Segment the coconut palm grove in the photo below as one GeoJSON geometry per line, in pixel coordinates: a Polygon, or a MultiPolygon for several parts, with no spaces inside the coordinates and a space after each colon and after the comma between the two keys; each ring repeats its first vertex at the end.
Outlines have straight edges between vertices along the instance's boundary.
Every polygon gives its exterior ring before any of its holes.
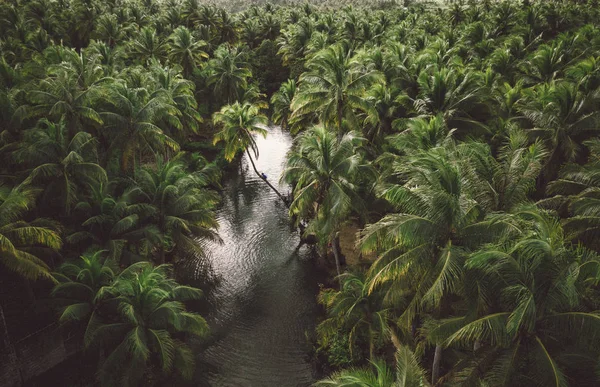
{"type": "Polygon", "coordinates": [[[600,385],[600,2],[596,0],[328,0],[324,1],[82,0],[4,0],[0,5],[0,386],[232,386],[253,387],[336,386],[377,387],[456,386],[575,387],[600,385]],[[302,291],[314,316],[299,309],[300,330],[285,327],[302,291]],[[262,248],[280,268],[271,272],[250,257],[262,248]],[[285,377],[271,373],[291,353],[301,353],[285,377]],[[262,239],[231,242],[251,229],[262,239]],[[247,280],[233,290],[230,278],[247,272],[247,280]],[[236,320],[250,324],[234,337],[236,320]],[[270,138],[289,139],[289,147],[272,142],[270,138]],[[260,346],[248,341],[261,331],[260,346]],[[272,214],[266,222],[254,214],[272,214]],[[283,162],[270,161],[278,151],[283,162]],[[295,253],[280,253],[283,244],[295,253]],[[220,295],[234,293],[227,303],[220,295]]]}

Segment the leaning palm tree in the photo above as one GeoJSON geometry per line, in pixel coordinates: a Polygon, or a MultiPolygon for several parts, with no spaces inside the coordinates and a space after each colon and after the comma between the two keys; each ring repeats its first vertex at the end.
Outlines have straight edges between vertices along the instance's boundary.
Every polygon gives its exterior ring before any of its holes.
{"type": "Polygon", "coordinates": [[[266,137],[268,131],[263,127],[267,122],[267,118],[259,110],[257,106],[247,103],[241,104],[237,102],[233,104],[224,106],[219,112],[214,114],[213,123],[223,125],[222,130],[215,134],[213,143],[225,142],[225,159],[229,162],[233,160],[238,153],[245,151],[257,176],[263,180],[277,195],[287,206],[288,204],[286,199],[257,169],[251,154],[250,149],[258,159],[259,151],[254,136],[255,134],[266,137]]]}
{"type": "Polygon", "coordinates": [[[309,220],[309,225],[306,231],[315,233],[323,243],[328,242],[332,244],[338,276],[340,272],[338,245],[340,228],[354,208],[359,214],[363,213],[363,203],[358,191],[358,180],[361,173],[365,176],[370,175],[371,169],[363,164],[361,155],[356,150],[362,139],[355,137],[350,133],[344,135],[338,143],[336,135],[321,126],[317,126],[302,134],[299,138],[296,145],[289,154],[281,179],[286,182],[294,184],[293,200],[290,206],[290,213],[300,220],[309,220]]]}
{"type": "Polygon", "coordinates": [[[6,268],[27,280],[36,280],[42,277],[55,281],[50,272],[50,267],[40,258],[39,254],[44,251],[40,248],[56,251],[61,248],[62,242],[58,233],[50,228],[47,221],[39,220],[28,222],[23,220],[25,213],[35,204],[36,192],[30,188],[22,187],[10,188],[3,185],[0,189],[0,264],[6,268]]]}
{"type": "Polygon", "coordinates": [[[299,88],[292,102],[293,116],[300,116],[317,112],[322,124],[336,128],[338,141],[340,142],[346,130],[342,127],[344,119],[348,122],[350,129],[359,129],[358,119],[355,112],[359,110],[370,112],[372,108],[364,96],[365,90],[374,83],[383,81],[383,74],[368,68],[364,68],[352,58],[352,51],[347,47],[341,44],[336,44],[316,53],[306,64],[308,71],[302,74],[299,81],[299,88]]]}
{"type": "Polygon", "coordinates": [[[427,387],[429,384],[426,379],[425,372],[420,366],[415,354],[406,346],[402,346],[397,351],[395,356],[396,366],[395,371],[389,368],[386,362],[381,360],[371,360],[371,368],[356,368],[340,371],[327,378],[317,382],[314,386],[351,387],[427,387]]]}
{"type": "Polygon", "coordinates": [[[99,374],[101,385],[137,386],[142,378],[149,373],[167,376],[176,373],[187,379],[192,378],[194,359],[191,349],[180,339],[182,334],[201,338],[206,336],[208,329],[207,323],[200,315],[187,311],[184,302],[198,299],[203,295],[200,289],[180,285],[172,279],[170,267],[163,265],[156,267],[147,262],[140,262],[125,269],[109,287],[102,288],[97,294],[97,302],[102,304],[92,315],[85,333],[84,341],[86,348],[102,347],[107,350],[107,355],[100,367],[99,374]]]}

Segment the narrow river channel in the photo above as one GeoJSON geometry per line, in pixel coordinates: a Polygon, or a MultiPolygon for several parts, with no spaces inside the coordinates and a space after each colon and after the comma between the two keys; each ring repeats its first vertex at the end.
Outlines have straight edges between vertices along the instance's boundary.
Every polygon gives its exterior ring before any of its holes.
{"type": "MultiPolygon", "coordinates": [[[[218,215],[220,225],[219,232],[224,244],[210,246],[212,268],[219,281],[215,288],[208,293],[209,311],[207,316],[214,339],[210,346],[199,355],[196,379],[200,386],[226,387],[292,387],[309,385],[315,380],[308,356],[310,349],[306,335],[313,331],[317,312],[316,298],[319,274],[307,247],[296,250],[299,240],[298,233],[289,228],[287,210],[272,191],[254,173],[245,155],[241,169],[233,172],[224,181],[223,202],[218,215]]],[[[259,171],[264,172],[272,183],[277,187],[286,154],[292,143],[292,138],[278,127],[270,127],[267,139],[257,138],[260,154],[256,164],[259,171]]],[[[285,194],[288,188],[281,185],[281,192],[285,194]]]]}

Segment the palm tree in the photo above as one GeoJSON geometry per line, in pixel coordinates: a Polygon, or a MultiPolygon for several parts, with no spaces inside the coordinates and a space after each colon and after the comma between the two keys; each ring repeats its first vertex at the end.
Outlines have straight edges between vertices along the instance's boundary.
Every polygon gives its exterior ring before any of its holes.
{"type": "Polygon", "coordinates": [[[213,87],[213,93],[227,103],[232,103],[240,100],[240,96],[243,90],[248,87],[248,79],[252,74],[246,63],[245,54],[239,48],[226,45],[222,45],[214,52],[214,58],[209,61],[207,67],[208,75],[208,84],[213,87]]]}
{"type": "Polygon", "coordinates": [[[111,385],[136,386],[147,372],[154,372],[167,376],[172,373],[176,373],[187,379],[193,375],[194,359],[191,349],[181,340],[184,336],[205,337],[208,331],[208,324],[200,315],[187,311],[183,302],[201,298],[202,292],[198,289],[180,285],[170,278],[170,267],[163,265],[154,268],[149,262],[140,262],[129,267],[121,273],[110,287],[102,288],[97,295],[98,302],[104,304],[99,308],[105,312],[94,311],[86,329],[84,340],[86,348],[102,347],[108,350],[106,358],[100,366],[99,378],[102,385],[111,385]]]}
{"type": "Polygon", "coordinates": [[[527,90],[526,97],[520,109],[525,116],[533,123],[534,127],[528,131],[533,138],[541,140],[550,152],[543,171],[544,182],[548,182],[556,178],[560,166],[565,163],[580,161],[585,151],[584,141],[592,138],[598,134],[598,124],[600,120],[600,113],[596,108],[598,101],[598,93],[585,94],[578,90],[577,86],[569,83],[561,82],[547,86],[543,85],[527,90]]]}
{"type": "Polygon", "coordinates": [[[582,242],[587,246],[597,251],[600,250],[599,240],[600,214],[599,196],[600,180],[600,161],[599,157],[600,145],[599,140],[595,139],[584,143],[590,150],[590,160],[586,165],[568,164],[561,169],[558,179],[548,185],[548,194],[553,195],[546,201],[551,202],[566,202],[570,216],[565,221],[563,225],[567,238],[582,242]]]}
{"type": "Polygon", "coordinates": [[[479,341],[479,347],[469,355],[464,369],[451,376],[464,380],[480,377],[486,384],[502,386],[530,384],[549,386],[566,386],[571,372],[583,383],[595,383],[596,377],[592,370],[596,362],[588,357],[589,349],[595,345],[600,331],[600,315],[596,312],[586,312],[586,289],[597,281],[596,275],[600,262],[597,255],[569,245],[565,240],[562,228],[558,220],[535,208],[523,208],[518,216],[529,224],[520,237],[507,243],[486,247],[471,255],[466,262],[467,269],[472,271],[470,277],[482,277],[480,283],[490,298],[485,302],[491,308],[490,312],[473,319],[458,317],[441,321],[427,333],[436,340],[444,337],[444,345],[455,347],[465,347],[479,341]],[[579,359],[574,362],[569,359],[579,359]]]}
{"type": "Polygon", "coordinates": [[[91,196],[85,201],[79,202],[75,208],[74,216],[82,220],[81,228],[69,235],[67,240],[72,247],[83,246],[83,251],[90,247],[94,247],[107,251],[109,260],[123,264],[128,264],[142,260],[149,255],[153,247],[163,243],[157,227],[146,220],[153,209],[143,202],[143,194],[138,187],[131,187],[126,189],[119,196],[113,196],[111,192],[112,185],[97,184],[90,186],[91,196]]]}
{"type": "Polygon", "coordinates": [[[372,108],[364,97],[365,90],[374,83],[383,81],[383,76],[378,72],[368,68],[364,69],[351,57],[352,53],[348,48],[341,44],[336,44],[325,49],[314,55],[307,63],[308,72],[303,73],[300,78],[299,89],[292,102],[293,116],[300,116],[317,112],[322,123],[336,128],[338,141],[340,142],[345,132],[343,125],[343,119],[347,121],[351,129],[360,127],[357,122],[356,110],[370,112],[372,108]]]}
{"type": "Polygon", "coordinates": [[[289,129],[290,124],[289,120],[292,113],[291,108],[291,104],[297,89],[295,80],[290,79],[280,85],[280,89],[275,93],[273,95],[271,99],[271,105],[273,109],[272,118],[273,122],[280,125],[285,130],[289,129]]]}
{"type": "Polygon", "coordinates": [[[341,330],[349,336],[349,349],[351,353],[353,348],[360,341],[368,343],[369,353],[369,359],[375,360],[375,350],[382,345],[389,336],[389,311],[383,308],[381,298],[378,294],[373,292],[369,293],[369,284],[365,279],[365,273],[345,273],[340,276],[340,290],[328,289],[322,290],[319,295],[319,303],[325,306],[328,318],[319,324],[317,328],[320,339],[326,342],[341,330]]]}
{"type": "Polygon", "coordinates": [[[169,57],[173,62],[182,66],[184,77],[189,77],[197,67],[203,58],[208,58],[208,54],[202,50],[206,43],[200,40],[195,40],[190,31],[190,30],[183,26],[181,26],[174,30],[169,39],[170,43],[169,57]]]}
{"type": "Polygon", "coordinates": [[[42,202],[51,208],[55,206],[52,202],[58,201],[60,213],[69,215],[72,207],[78,202],[78,195],[88,184],[107,182],[107,176],[105,170],[97,164],[96,140],[89,133],[79,132],[69,139],[64,121],[54,124],[42,118],[38,123],[37,127],[25,132],[21,148],[16,151],[14,156],[20,164],[33,167],[23,185],[31,184],[43,187],[42,202]]]}
{"type": "Polygon", "coordinates": [[[36,280],[40,278],[44,278],[55,281],[50,272],[50,267],[39,257],[44,250],[57,251],[61,248],[62,242],[58,233],[50,227],[49,222],[39,219],[29,222],[22,219],[35,202],[35,191],[26,187],[9,188],[3,185],[0,189],[0,263],[7,269],[28,280],[36,280]]]}
{"type": "Polygon", "coordinates": [[[202,169],[189,173],[180,160],[175,159],[167,162],[159,161],[156,168],[146,168],[136,171],[135,180],[152,208],[150,215],[157,226],[163,242],[159,247],[158,264],[165,263],[167,251],[174,253],[176,258],[182,260],[184,256],[204,257],[205,253],[203,242],[207,240],[214,240],[218,239],[216,232],[218,226],[214,210],[219,198],[215,192],[206,188],[210,184],[218,184],[219,173],[213,165],[208,164],[202,169]]]}
{"type": "Polygon", "coordinates": [[[358,191],[358,180],[361,174],[367,178],[371,173],[371,169],[362,163],[361,155],[357,151],[357,146],[361,143],[361,139],[355,137],[350,133],[344,135],[340,141],[336,141],[336,136],[320,125],[302,134],[298,139],[294,148],[289,154],[281,180],[294,185],[293,200],[290,206],[290,214],[296,216],[300,220],[306,219],[310,220],[307,232],[312,232],[317,234],[322,242],[330,242],[333,248],[338,276],[341,272],[338,246],[339,240],[338,231],[353,209],[356,209],[359,214],[364,214],[362,201],[358,191]]]}
{"type": "Polygon", "coordinates": [[[425,387],[429,386],[426,379],[424,370],[420,367],[419,363],[414,353],[407,346],[403,346],[397,350],[395,357],[396,364],[395,371],[389,368],[385,361],[381,360],[371,360],[371,367],[367,369],[361,368],[354,368],[340,371],[335,373],[326,379],[318,381],[315,386],[357,387],[425,387]]]}
{"type": "MultiPolygon", "coordinates": [[[[181,74],[176,69],[153,66],[151,70],[153,74],[157,89],[152,95],[159,97],[167,97],[170,102],[179,110],[180,116],[181,127],[178,127],[177,121],[174,121],[171,115],[164,116],[165,124],[172,132],[176,130],[180,136],[183,141],[187,135],[198,134],[199,124],[203,122],[202,117],[198,111],[198,103],[194,95],[195,86],[193,82],[183,78],[181,74]],[[172,121],[176,125],[171,125],[172,121]]],[[[169,133],[173,136],[177,133],[169,133]]]]}
{"type": "Polygon", "coordinates": [[[149,27],[143,27],[139,33],[136,39],[131,42],[129,49],[129,55],[133,60],[144,64],[152,59],[162,61],[167,57],[168,49],[168,43],[157,34],[156,30],[149,27]]]}
{"type": "Polygon", "coordinates": [[[259,151],[253,136],[256,134],[266,137],[268,131],[263,127],[267,122],[267,118],[259,112],[259,107],[248,103],[241,104],[237,102],[233,104],[225,106],[213,116],[213,123],[223,125],[222,130],[215,134],[213,143],[225,142],[225,159],[230,162],[234,159],[237,154],[245,151],[257,176],[263,180],[277,195],[288,207],[288,201],[257,169],[251,154],[249,149],[251,149],[255,157],[259,157],[259,151]]]}
{"type": "Polygon", "coordinates": [[[93,95],[97,90],[95,87],[83,88],[78,83],[80,79],[75,73],[61,71],[40,82],[39,88],[29,92],[28,96],[32,103],[29,114],[35,117],[48,117],[56,121],[64,119],[67,125],[68,131],[71,138],[84,129],[97,127],[103,123],[99,113],[92,107],[91,102],[93,95]]]}
{"type": "Polygon", "coordinates": [[[519,129],[513,129],[504,145],[495,157],[491,154],[489,145],[481,143],[468,142],[458,146],[464,154],[467,161],[466,169],[472,168],[471,178],[476,189],[474,196],[479,204],[491,212],[501,211],[509,212],[518,206],[524,204],[528,199],[528,195],[534,191],[536,181],[542,168],[544,160],[547,154],[539,142],[529,145],[526,133],[519,129]]]}
{"type": "Polygon", "coordinates": [[[105,128],[111,135],[109,153],[119,158],[122,172],[133,171],[141,161],[142,157],[150,151],[154,155],[161,151],[165,152],[170,149],[176,152],[179,148],[179,144],[165,134],[157,124],[166,114],[170,116],[169,123],[177,127],[182,127],[178,117],[181,113],[169,100],[159,95],[150,95],[146,89],[141,88],[135,89],[127,88],[121,85],[115,84],[109,90],[106,111],[102,112],[101,116],[105,122],[105,128]]]}
{"type": "Polygon", "coordinates": [[[87,325],[96,307],[96,296],[102,287],[111,285],[115,275],[114,269],[111,266],[115,263],[106,259],[104,250],[97,250],[81,256],[79,261],[75,263],[64,263],[59,269],[59,273],[53,274],[59,281],[52,291],[52,295],[66,304],[59,319],[60,324],[65,324],[71,322],[83,322],[87,325]]]}
{"type": "MultiPolygon", "coordinates": [[[[436,316],[442,316],[452,311],[452,297],[462,290],[463,265],[469,251],[484,243],[496,241],[507,228],[508,222],[500,215],[486,217],[484,209],[469,194],[473,189],[451,152],[443,148],[437,148],[408,157],[405,162],[396,166],[396,174],[404,177],[405,184],[391,184],[384,188],[382,196],[398,211],[385,216],[378,222],[365,226],[361,242],[364,251],[376,251],[381,254],[368,271],[371,279],[370,287],[372,291],[381,285],[393,281],[401,285],[390,289],[395,292],[404,292],[409,301],[399,320],[406,331],[414,330],[413,325],[420,313],[429,312],[436,316]]],[[[432,385],[438,381],[442,352],[442,343],[437,341],[432,372],[432,385]]]]}

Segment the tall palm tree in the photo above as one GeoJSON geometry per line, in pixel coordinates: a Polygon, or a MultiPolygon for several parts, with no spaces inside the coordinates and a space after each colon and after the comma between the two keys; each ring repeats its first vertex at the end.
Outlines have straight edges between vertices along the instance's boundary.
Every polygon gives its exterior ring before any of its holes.
{"type": "Polygon", "coordinates": [[[543,171],[543,175],[545,182],[555,179],[560,166],[565,163],[580,161],[586,149],[583,143],[598,134],[600,119],[600,113],[596,108],[600,96],[596,93],[586,94],[578,90],[577,86],[569,83],[561,82],[547,86],[543,85],[527,90],[526,97],[520,108],[522,112],[533,124],[533,128],[528,131],[535,139],[540,139],[548,149],[549,155],[543,171]]]}
{"type": "Polygon", "coordinates": [[[300,116],[317,112],[322,123],[329,126],[336,128],[338,141],[340,141],[346,131],[343,126],[343,119],[347,121],[350,129],[359,128],[355,111],[360,110],[368,112],[372,110],[364,95],[366,89],[374,83],[383,81],[383,74],[368,68],[362,68],[357,62],[352,59],[352,51],[347,47],[341,44],[336,44],[316,53],[306,64],[308,71],[302,74],[299,81],[299,88],[292,102],[293,116],[300,116]]]}
{"type": "Polygon", "coordinates": [[[35,89],[29,92],[28,96],[32,103],[29,114],[35,117],[48,117],[56,121],[64,119],[67,125],[69,136],[72,137],[80,131],[91,128],[97,127],[104,122],[92,105],[92,98],[97,89],[92,87],[88,88],[82,88],[79,84],[79,78],[76,74],[69,72],[61,71],[50,77],[41,81],[38,89],[35,89]]]}
{"type": "Polygon", "coordinates": [[[169,57],[173,62],[182,66],[184,77],[189,77],[198,66],[203,58],[208,58],[208,54],[202,50],[206,44],[203,41],[195,39],[189,29],[183,26],[181,26],[174,30],[169,39],[170,43],[169,53],[169,57]]]}
{"type": "Polygon", "coordinates": [[[58,233],[49,226],[48,222],[39,219],[29,222],[23,219],[27,212],[35,202],[35,192],[29,188],[18,187],[14,188],[4,186],[0,188],[0,264],[6,268],[27,280],[36,280],[40,278],[45,278],[54,281],[47,263],[41,259],[40,254],[45,249],[52,251],[57,251],[62,247],[62,242],[58,233]]]}
{"type": "MultiPolygon", "coordinates": [[[[431,313],[435,316],[447,315],[452,309],[452,298],[462,290],[463,266],[468,252],[484,243],[494,242],[505,232],[508,222],[501,216],[486,217],[484,209],[470,194],[473,188],[450,151],[442,148],[436,148],[407,158],[403,164],[397,165],[396,173],[404,178],[405,184],[391,184],[383,190],[383,196],[398,211],[385,216],[377,222],[366,226],[361,241],[363,250],[380,252],[379,257],[369,269],[372,291],[382,284],[392,281],[403,285],[391,288],[395,292],[404,292],[409,301],[399,321],[406,331],[414,330],[413,324],[420,313],[431,313]]],[[[442,352],[442,341],[436,343],[432,374],[432,385],[438,381],[442,352]]]]}
{"type": "Polygon", "coordinates": [[[203,338],[208,333],[208,325],[200,315],[187,311],[183,302],[201,298],[202,292],[198,289],[180,285],[171,278],[169,267],[164,265],[153,267],[149,262],[141,262],[128,267],[121,273],[110,287],[102,288],[97,295],[97,300],[103,304],[100,309],[92,314],[84,337],[85,347],[90,348],[99,346],[108,349],[107,356],[100,367],[99,378],[102,385],[136,386],[145,374],[152,371],[165,376],[175,372],[188,380],[193,374],[194,358],[191,350],[181,339],[186,335],[203,338]]]}
{"type": "Polygon", "coordinates": [[[165,67],[153,66],[151,70],[153,74],[153,80],[157,89],[152,95],[159,97],[167,97],[180,113],[179,121],[181,122],[181,127],[178,127],[177,122],[173,120],[171,114],[164,117],[165,124],[172,132],[176,131],[179,133],[170,133],[171,136],[179,134],[178,138],[184,140],[186,135],[198,134],[199,125],[202,121],[202,117],[198,111],[198,103],[194,95],[195,86],[193,82],[183,78],[181,74],[176,69],[165,67]],[[172,121],[176,125],[171,125],[172,121]]]}
{"type": "Polygon", "coordinates": [[[259,151],[253,136],[258,135],[267,136],[267,130],[263,128],[267,123],[267,118],[259,110],[257,106],[247,103],[241,104],[237,102],[233,104],[225,106],[213,116],[213,123],[223,125],[222,130],[215,134],[213,143],[225,142],[225,160],[232,161],[238,153],[245,151],[257,176],[263,180],[277,195],[288,206],[288,201],[257,169],[251,154],[250,149],[258,159],[259,151]]]}
{"type": "Polygon", "coordinates": [[[567,237],[576,241],[580,241],[590,248],[600,251],[599,237],[600,221],[600,194],[600,160],[599,156],[600,142],[596,139],[585,143],[590,149],[590,160],[586,165],[568,164],[561,169],[558,179],[548,184],[548,194],[553,195],[546,201],[553,202],[559,201],[566,203],[570,217],[565,220],[564,227],[567,237]]]}
{"type": "Polygon", "coordinates": [[[222,45],[215,51],[214,56],[208,63],[207,67],[208,75],[208,84],[213,87],[213,93],[227,103],[232,103],[239,100],[243,90],[248,87],[248,79],[253,75],[247,65],[244,52],[237,47],[231,47],[227,45],[222,45]]]}
{"type": "Polygon", "coordinates": [[[67,241],[74,247],[81,246],[83,251],[90,247],[94,247],[107,251],[109,260],[123,264],[128,264],[145,259],[151,252],[154,246],[159,246],[162,242],[161,236],[156,226],[146,221],[152,209],[144,203],[142,191],[137,187],[126,188],[119,196],[112,196],[112,184],[98,184],[90,186],[90,196],[87,200],[79,202],[75,208],[74,216],[83,220],[80,229],[69,235],[67,241]]]}
{"type": "Polygon", "coordinates": [[[478,342],[478,348],[469,355],[465,368],[451,376],[461,380],[480,377],[487,384],[502,386],[529,384],[548,386],[567,386],[569,375],[576,375],[583,384],[595,383],[596,377],[592,369],[596,361],[588,357],[589,349],[596,345],[600,327],[600,314],[587,311],[586,289],[596,281],[600,261],[597,255],[569,245],[565,240],[562,228],[558,220],[535,208],[524,208],[517,215],[529,224],[520,237],[507,243],[486,247],[470,256],[466,263],[471,277],[482,276],[481,286],[487,287],[489,312],[474,319],[452,318],[442,321],[428,332],[436,340],[444,337],[444,345],[463,348],[478,342]],[[582,341],[576,337],[586,337],[582,341]]]}
{"type": "Polygon", "coordinates": [[[529,145],[526,133],[519,129],[513,129],[510,133],[509,137],[496,156],[492,156],[488,144],[469,142],[459,145],[460,152],[464,154],[468,164],[464,167],[472,169],[473,184],[477,187],[474,193],[478,203],[491,212],[500,211],[508,212],[525,203],[535,188],[535,184],[543,165],[547,153],[539,142],[529,145]]]}
{"type": "Polygon", "coordinates": [[[367,177],[371,174],[371,169],[362,163],[362,157],[356,150],[362,139],[354,137],[351,133],[345,134],[338,143],[336,135],[321,126],[317,126],[304,133],[298,138],[297,143],[289,154],[281,179],[286,182],[294,185],[293,200],[290,206],[290,214],[296,216],[300,220],[310,220],[307,231],[317,234],[322,243],[330,242],[333,248],[338,275],[341,274],[339,253],[337,248],[339,240],[338,232],[343,223],[354,208],[360,214],[364,214],[362,201],[358,191],[358,183],[360,175],[367,177]]]}

